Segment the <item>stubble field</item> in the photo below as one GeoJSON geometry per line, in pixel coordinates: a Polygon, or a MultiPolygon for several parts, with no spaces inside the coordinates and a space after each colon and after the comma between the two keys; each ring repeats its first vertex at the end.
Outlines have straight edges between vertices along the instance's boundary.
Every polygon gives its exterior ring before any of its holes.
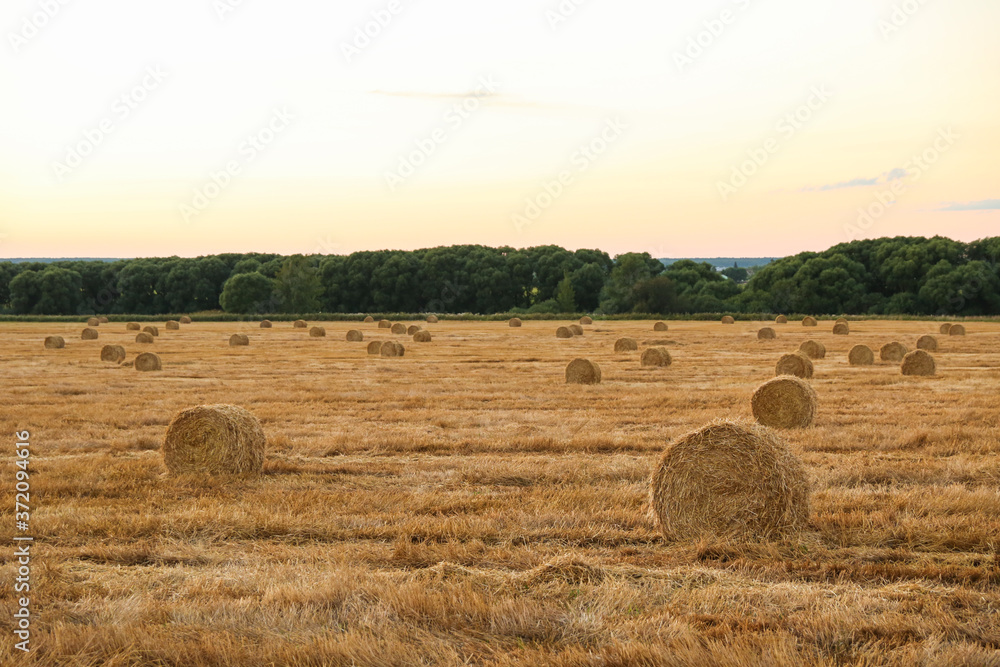
{"type": "Polygon", "coordinates": [[[851,336],[832,336],[832,321],[815,328],[776,324],[777,341],[757,341],[759,323],[671,322],[668,332],[653,332],[652,322],[597,322],[581,337],[559,341],[555,322],[425,324],[434,341],[420,344],[369,324],[327,323],[325,340],[278,321],[270,331],[244,325],[196,322],[161,334],[152,346],[139,346],[123,323],[102,324],[96,341],[80,341],[81,324],[0,323],[2,462],[0,541],[9,546],[14,532],[14,432],[31,431],[32,652],[14,650],[13,546],[0,550],[0,664],[47,665],[614,665],[1000,665],[1000,323],[969,323],[966,337],[939,336],[934,322],[853,322],[851,336]],[[648,479],[667,442],[716,418],[750,418],[750,394],[774,373],[776,359],[811,337],[826,344],[828,356],[815,362],[819,412],[814,428],[782,433],[807,466],[813,492],[809,529],[777,544],[669,543],[661,537],[648,513],[648,479]],[[256,479],[167,476],[159,449],[168,423],[181,408],[213,403],[239,404],[259,416],[269,440],[265,474],[256,479]],[[849,347],[901,341],[912,350],[920,334],[938,334],[937,377],[902,377],[896,364],[849,367],[849,347]],[[150,373],[99,361],[102,344],[161,354],[164,370],[150,373]],[[564,367],[577,356],[595,360],[603,370],[603,384],[584,387],[564,384],[564,367]],[[643,369],[638,355],[652,341],[662,341],[674,357],[669,368],[643,369]],[[404,341],[405,358],[369,357],[364,346],[372,339],[404,341]],[[637,338],[641,351],[615,355],[612,344],[621,335],[637,338]],[[66,350],[44,350],[41,341],[53,333],[66,337],[66,350]],[[230,349],[227,338],[238,330],[250,334],[250,347],[230,349]],[[348,328],[363,329],[365,343],[345,342],[348,328]]]}

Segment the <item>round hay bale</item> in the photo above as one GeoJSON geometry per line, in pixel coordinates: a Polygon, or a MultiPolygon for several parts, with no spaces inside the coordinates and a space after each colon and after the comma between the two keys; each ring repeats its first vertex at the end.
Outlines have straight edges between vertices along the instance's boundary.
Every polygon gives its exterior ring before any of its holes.
{"type": "Polygon", "coordinates": [[[122,362],[126,356],[126,351],[124,347],[120,345],[103,345],[101,352],[101,360],[104,361],[118,363],[122,362]]]}
{"type": "Polygon", "coordinates": [[[150,325],[143,328],[144,332],[149,334],[154,337],[159,337],[159,329],[155,326],[150,325]]]}
{"type": "Polygon", "coordinates": [[[364,318],[364,323],[374,323],[375,321],[373,317],[369,315],[364,318]]]}
{"type": "Polygon", "coordinates": [[[135,342],[141,344],[150,344],[154,343],[154,337],[150,334],[145,332],[141,332],[136,335],[135,342]]]}
{"type": "Polygon", "coordinates": [[[518,328],[522,326],[522,322],[519,318],[511,318],[508,322],[508,326],[512,328],[518,328]]]}
{"type": "Polygon", "coordinates": [[[565,371],[566,383],[571,384],[585,384],[587,385],[600,383],[602,378],[601,369],[597,364],[586,359],[578,358],[570,362],[565,371]]]}
{"type": "Polygon", "coordinates": [[[235,333],[230,337],[229,342],[229,347],[244,346],[249,346],[249,337],[245,334],[239,333],[235,333]]]}
{"type": "Polygon", "coordinates": [[[419,342],[423,343],[432,341],[432,337],[430,332],[424,330],[420,330],[413,335],[414,342],[419,342]]]}
{"type": "Polygon", "coordinates": [[[182,316],[179,320],[180,324],[190,324],[192,323],[192,319],[188,316],[182,316]]]}
{"type": "Polygon", "coordinates": [[[817,341],[809,340],[800,345],[799,351],[809,358],[812,359],[824,359],[826,355],[826,350],[825,345],[817,341]]]}
{"type": "Polygon", "coordinates": [[[939,329],[939,333],[948,335],[953,325],[954,324],[946,322],[941,324],[939,329]]]}
{"type": "Polygon", "coordinates": [[[638,350],[638,344],[636,340],[631,338],[621,338],[616,341],[614,347],[614,351],[617,353],[629,352],[638,350]]]}
{"type": "Polygon", "coordinates": [[[653,325],[653,330],[659,332],[663,332],[668,331],[668,325],[662,321],[658,321],[653,325]]]}
{"type": "Polygon", "coordinates": [[[564,326],[557,327],[556,334],[557,338],[561,338],[565,339],[574,337],[573,332],[569,328],[564,326]]]}
{"type": "Polygon", "coordinates": [[[671,541],[706,537],[730,539],[769,539],[803,527],[809,519],[809,485],[804,466],[775,432],[763,426],[747,422],[719,421],[683,436],[668,445],[651,479],[651,503],[655,518],[664,536],[671,541]]]}
{"type": "Polygon", "coordinates": [[[171,320],[165,323],[166,330],[180,330],[180,322],[171,320]]]}
{"type": "Polygon", "coordinates": [[[854,366],[864,366],[873,365],[875,361],[875,355],[871,348],[865,345],[856,345],[850,350],[848,359],[850,364],[854,366]]]}
{"type": "Polygon", "coordinates": [[[352,329],[347,332],[346,337],[347,342],[363,342],[364,338],[362,331],[352,329]]]}
{"type": "Polygon", "coordinates": [[[297,320],[293,322],[293,328],[299,328],[303,329],[308,328],[308,324],[306,321],[302,320],[297,320]]]}
{"type": "Polygon", "coordinates": [[[774,329],[769,327],[764,327],[758,331],[758,335],[757,336],[758,340],[775,340],[777,337],[776,333],[774,329]]]}
{"type": "Polygon", "coordinates": [[[399,343],[392,341],[385,341],[380,348],[380,355],[384,357],[403,357],[405,353],[404,347],[399,343]]]}
{"type": "Polygon", "coordinates": [[[840,322],[835,324],[832,331],[834,335],[839,335],[846,336],[850,334],[850,330],[848,324],[844,322],[840,322]]]}
{"type": "Polygon", "coordinates": [[[378,324],[378,328],[382,328],[389,329],[392,327],[392,323],[390,321],[386,320],[380,320],[378,324]]]}
{"type": "Polygon", "coordinates": [[[579,324],[584,325],[590,325],[594,324],[592,318],[588,316],[585,316],[581,318],[580,317],[579,324]]]}
{"type": "Polygon", "coordinates": [[[141,327],[139,323],[133,322],[129,322],[126,326],[126,331],[140,331],[141,327]]]}
{"type": "Polygon", "coordinates": [[[892,342],[883,346],[880,350],[880,359],[883,361],[897,363],[901,362],[902,360],[908,352],[908,348],[904,345],[898,342],[892,342]]]}
{"type": "Polygon", "coordinates": [[[402,335],[407,333],[407,328],[405,324],[397,323],[392,325],[390,330],[392,334],[402,335]]]}
{"type": "Polygon", "coordinates": [[[849,325],[849,323],[847,319],[843,317],[840,317],[835,320],[835,324],[842,324],[849,325]]]}
{"type": "Polygon", "coordinates": [[[666,349],[662,347],[652,347],[645,349],[641,356],[641,365],[645,367],[647,366],[656,367],[665,367],[671,365],[672,361],[672,357],[666,349]]]}
{"type": "Polygon", "coordinates": [[[101,324],[99,319],[95,317],[92,317],[87,320],[87,326],[90,327],[97,327],[101,324]]]}
{"type": "Polygon", "coordinates": [[[381,351],[382,343],[381,341],[373,341],[368,344],[367,349],[367,353],[370,355],[379,355],[381,351]]]}
{"type": "Polygon", "coordinates": [[[109,318],[105,316],[99,316],[98,319],[99,323],[104,324],[109,323],[109,318]]]}
{"type": "Polygon", "coordinates": [[[584,336],[584,331],[581,325],[577,324],[573,324],[568,327],[574,336],[584,336]]]}
{"type": "Polygon", "coordinates": [[[949,330],[949,335],[954,336],[966,336],[966,329],[964,325],[958,324],[953,324],[949,330]]]}
{"type": "Polygon", "coordinates": [[[901,373],[906,376],[933,376],[936,372],[936,364],[934,358],[926,350],[918,349],[905,355],[901,364],[901,373]]]}
{"type": "Polygon", "coordinates": [[[60,336],[50,336],[45,338],[44,343],[45,349],[61,349],[65,348],[65,340],[60,336]]]}
{"type": "Polygon", "coordinates": [[[135,370],[145,372],[154,371],[158,371],[162,370],[162,365],[160,357],[153,353],[146,352],[138,355],[133,363],[135,370]]]}
{"type": "Polygon", "coordinates": [[[923,335],[917,341],[916,348],[920,350],[934,351],[938,351],[938,341],[934,336],[928,335],[923,335]]]}
{"type": "Polygon", "coordinates": [[[815,327],[819,325],[816,319],[810,316],[806,316],[802,321],[802,325],[806,327],[815,327]]]}
{"type": "Polygon", "coordinates": [[[417,325],[412,325],[406,328],[406,334],[412,336],[421,330],[421,327],[417,325]]]}
{"type": "Polygon", "coordinates": [[[811,385],[798,377],[783,375],[764,383],[754,392],[751,402],[752,413],[757,422],[767,427],[784,429],[805,428],[813,423],[817,405],[817,395],[811,385]]]}
{"type": "Polygon", "coordinates": [[[168,427],[163,444],[164,463],[172,474],[196,473],[207,474],[259,474],[262,470],[266,447],[266,438],[259,420],[250,412],[240,407],[231,405],[204,405],[183,410],[175,416],[168,427]]]}
{"type": "Polygon", "coordinates": [[[259,327],[263,329],[268,329],[273,328],[273,323],[269,320],[265,320],[260,321],[259,327]]]}
{"type": "Polygon", "coordinates": [[[320,338],[326,336],[326,331],[324,327],[318,326],[313,326],[309,331],[309,336],[312,338],[320,338]]]}
{"type": "Polygon", "coordinates": [[[429,323],[435,324],[439,322],[439,318],[435,315],[431,314],[433,315],[429,315],[426,319],[426,322],[429,323]]]}
{"type": "Polygon", "coordinates": [[[727,316],[722,317],[721,323],[724,324],[728,325],[735,324],[735,319],[731,316],[727,316]]]}
{"type": "Polygon", "coordinates": [[[783,315],[779,315],[775,320],[776,325],[777,324],[786,324],[788,323],[788,319],[787,317],[783,315]]]}
{"type": "Polygon", "coordinates": [[[789,375],[806,379],[812,378],[814,373],[814,367],[812,362],[806,355],[799,353],[785,354],[780,358],[776,365],[776,376],[789,375]]]}
{"type": "Polygon", "coordinates": [[[81,336],[81,340],[94,340],[98,339],[99,335],[97,330],[89,327],[83,330],[81,336]]]}

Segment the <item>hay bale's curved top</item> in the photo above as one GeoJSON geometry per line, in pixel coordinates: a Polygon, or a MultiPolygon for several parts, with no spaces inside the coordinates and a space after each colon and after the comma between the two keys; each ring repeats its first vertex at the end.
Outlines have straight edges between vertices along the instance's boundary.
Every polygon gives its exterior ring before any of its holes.
{"type": "Polygon", "coordinates": [[[950,328],[948,333],[952,336],[966,336],[966,329],[964,325],[960,324],[953,324],[950,328]]]}
{"type": "Polygon", "coordinates": [[[809,383],[798,377],[783,375],[764,383],[754,392],[751,402],[752,413],[757,422],[765,426],[784,429],[805,428],[811,425],[815,417],[817,402],[816,392],[809,383]]]}
{"type": "Polygon", "coordinates": [[[381,353],[382,341],[371,341],[367,347],[367,353],[370,355],[378,355],[381,353]]]}
{"type": "Polygon", "coordinates": [[[917,341],[916,348],[921,350],[934,351],[938,350],[938,341],[934,336],[928,335],[923,335],[917,341]]]}
{"type": "Polygon", "coordinates": [[[140,324],[136,322],[130,322],[126,324],[126,331],[137,331],[141,330],[140,324]]]}
{"type": "Polygon", "coordinates": [[[825,345],[817,341],[810,340],[803,342],[798,350],[811,359],[824,359],[827,353],[825,345]]]}
{"type": "Polygon", "coordinates": [[[396,323],[392,325],[390,330],[392,334],[401,335],[406,334],[407,328],[405,324],[400,323],[396,323]]]}
{"type": "Polygon", "coordinates": [[[615,353],[620,353],[638,350],[638,344],[636,340],[631,338],[624,337],[619,339],[615,342],[614,349],[615,353]]]}
{"type": "Polygon", "coordinates": [[[743,540],[771,539],[804,527],[809,519],[809,485],[804,466],[774,431],[754,423],[720,421],[681,437],[668,445],[651,479],[651,504],[658,526],[669,541],[708,538],[743,540]]]}
{"type": "Polygon", "coordinates": [[[559,326],[556,331],[556,337],[564,339],[573,338],[574,336],[573,332],[569,328],[564,326],[559,326]]]}
{"type": "Polygon", "coordinates": [[[654,324],[653,329],[655,331],[663,332],[664,331],[668,331],[668,326],[665,322],[659,321],[654,324]]]}
{"type": "Polygon", "coordinates": [[[839,322],[834,325],[832,332],[835,335],[841,335],[845,336],[850,334],[850,330],[849,325],[845,322],[839,322]]]}
{"type": "Polygon", "coordinates": [[[432,314],[427,316],[426,321],[428,323],[430,323],[435,324],[439,322],[439,318],[435,315],[432,314]]]}
{"type": "Polygon", "coordinates": [[[775,340],[777,337],[776,333],[774,329],[769,327],[764,327],[759,330],[757,336],[758,340],[775,340]]]}
{"type": "Polygon", "coordinates": [[[421,327],[417,325],[410,325],[406,330],[407,335],[413,336],[415,334],[422,329],[421,328],[421,327]]]}
{"type": "Polygon", "coordinates": [[[143,332],[147,333],[152,336],[158,337],[159,333],[158,327],[151,325],[149,325],[143,328],[143,332]]]}
{"type": "Polygon", "coordinates": [[[369,315],[364,318],[364,323],[374,323],[375,321],[373,317],[369,315]]]}
{"type": "Polygon", "coordinates": [[[867,345],[856,345],[850,350],[848,358],[851,365],[860,366],[873,365],[875,360],[874,352],[867,345]]]}
{"type": "Polygon", "coordinates": [[[652,347],[645,349],[641,356],[641,366],[664,367],[672,365],[672,358],[667,349],[663,347],[652,347]]]}
{"type": "Polygon", "coordinates": [[[240,407],[231,405],[204,405],[183,410],[175,416],[168,427],[163,445],[164,462],[172,474],[258,474],[262,470],[266,448],[266,438],[259,420],[250,412],[240,407]]]}
{"type": "Polygon", "coordinates": [[[60,336],[50,336],[45,338],[44,343],[44,347],[47,349],[61,349],[65,348],[65,340],[60,336]]]}
{"type": "Polygon", "coordinates": [[[602,378],[602,374],[599,365],[587,359],[578,358],[570,362],[567,367],[565,373],[566,383],[571,384],[597,384],[601,382],[602,378]]]}
{"type": "Polygon", "coordinates": [[[192,319],[188,316],[182,316],[179,320],[180,324],[190,324],[192,323],[192,319]]]}
{"type": "Polygon", "coordinates": [[[109,318],[105,316],[100,316],[96,319],[98,319],[99,323],[104,324],[109,323],[109,318]]]}
{"type": "Polygon", "coordinates": [[[568,326],[571,332],[576,336],[584,336],[584,331],[581,325],[577,324],[573,324],[568,326]]]}
{"type": "Polygon", "coordinates": [[[98,339],[99,335],[97,330],[89,327],[82,330],[81,339],[84,340],[94,340],[98,339]]]}
{"type": "Polygon", "coordinates": [[[389,329],[392,327],[392,323],[390,321],[386,320],[381,320],[377,323],[379,328],[384,328],[389,329]]]}
{"type": "Polygon", "coordinates": [[[802,325],[808,327],[815,327],[819,325],[816,319],[810,316],[805,316],[802,321],[802,325]]]}
{"type": "Polygon", "coordinates": [[[787,324],[788,320],[787,316],[783,315],[778,315],[775,320],[775,323],[780,324],[787,324]]]}
{"type": "Polygon", "coordinates": [[[126,351],[124,347],[120,345],[106,345],[102,347],[101,354],[101,360],[110,362],[119,363],[125,359],[126,355],[126,351]]]}
{"type": "Polygon", "coordinates": [[[346,338],[347,342],[363,342],[364,338],[363,333],[359,330],[352,330],[347,331],[346,338]]]}
{"type": "Polygon", "coordinates": [[[308,324],[306,321],[302,320],[297,320],[293,322],[293,328],[301,328],[303,329],[308,328],[308,324]]]}
{"type": "Polygon", "coordinates": [[[152,344],[155,339],[151,334],[145,332],[141,332],[136,335],[135,342],[141,344],[152,344]]]}
{"type": "Polygon", "coordinates": [[[908,376],[933,376],[936,372],[936,364],[934,358],[926,351],[921,349],[908,353],[903,359],[901,365],[901,374],[908,376]]]}
{"type": "Polygon", "coordinates": [[[392,341],[387,341],[382,343],[379,354],[384,357],[403,357],[405,354],[405,349],[402,344],[392,341]]]}
{"type": "Polygon", "coordinates": [[[849,325],[849,323],[847,319],[843,317],[840,317],[835,320],[835,324],[842,324],[849,325]]]}
{"type": "Polygon", "coordinates": [[[511,318],[508,322],[508,326],[514,328],[523,326],[522,325],[522,321],[518,318],[514,317],[516,318],[511,318]]]}
{"type": "Polygon", "coordinates": [[[721,323],[723,324],[732,325],[730,324],[735,324],[735,319],[731,316],[727,315],[722,318],[721,323]]]}
{"type": "Polygon", "coordinates": [[[170,320],[165,322],[165,328],[168,330],[180,330],[180,324],[178,321],[170,320]]]}
{"type": "Polygon", "coordinates": [[[147,372],[152,371],[158,371],[162,370],[162,364],[159,356],[153,353],[147,353],[149,352],[139,354],[134,361],[134,368],[139,371],[147,372]]]}
{"type": "Polygon", "coordinates": [[[326,337],[326,331],[324,327],[320,326],[313,326],[309,331],[309,336],[313,338],[326,337]]]}
{"type": "Polygon", "coordinates": [[[245,334],[239,333],[235,333],[230,337],[229,342],[229,346],[233,347],[238,346],[249,346],[249,337],[245,334]]]}
{"type": "Polygon", "coordinates": [[[900,342],[892,342],[882,346],[880,350],[880,357],[882,361],[897,363],[901,362],[903,358],[908,352],[908,348],[900,342]]]}
{"type": "Polygon", "coordinates": [[[413,338],[414,342],[431,342],[432,338],[431,333],[425,330],[421,330],[413,334],[413,338]]]}
{"type": "Polygon", "coordinates": [[[593,323],[593,319],[588,316],[584,316],[579,319],[579,324],[584,325],[592,325],[593,323]]]}
{"type": "Polygon", "coordinates": [[[948,322],[946,322],[941,324],[939,329],[939,333],[944,334],[949,334],[953,324],[948,322]]]}
{"type": "Polygon", "coordinates": [[[259,327],[263,329],[268,329],[273,328],[273,323],[269,320],[265,319],[260,322],[259,327]]]}
{"type": "Polygon", "coordinates": [[[807,379],[812,378],[814,373],[814,367],[812,361],[807,357],[800,353],[785,354],[780,358],[776,365],[776,376],[789,375],[807,379]]]}
{"type": "Polygon", "coordinates": [[[98,327],[101,323],[99,319],[95,317],[92,317],[87,320],[87,326],[90,327],[98,327]]]}

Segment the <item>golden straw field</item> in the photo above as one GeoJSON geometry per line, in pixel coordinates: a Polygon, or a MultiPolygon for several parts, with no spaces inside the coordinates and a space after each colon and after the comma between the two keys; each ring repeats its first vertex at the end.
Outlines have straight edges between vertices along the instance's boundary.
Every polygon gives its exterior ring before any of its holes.
{"type": "MultiPolygon", "coordinates": [[[[160,331],[153,345],[138,345],[122,321],[99,325],[99,340],[80,340],[83,323],[0,323],[0,431],[5,435],[0,535],[7,546],[14,532],[13,433],[31,431],[33,651],[22,656],[9,640],[0,644],[0,664],[93,666],[324,665],[1000,665],[1000,324],[969,322],[967,337],[940,335],[936,322],[851,321],[849,336],[832,335],[833,321],[823,319],[816,328],[770,323],[668,322],[669,331],[653,331],[652,321],[596,321],[579,337],[557,339],[555,321],[421,323],[434,339],[422,344],[371,323],[323,322],[325,339],[282,321],[262,330],[254,323],[194,323],[160,331]],[[805,465],[813,491],[808,529],[775,543],[665,542],[648,512],[649,477],[667,442],[717,418],[749,418],[752,391],[773,376],[776,360],[812,337],[828,348],[810,381],[820,401],[814,427],[780,432],[805,465]],[[182,408],[219,402],[245,407],[261,420],[269,445],[260,478],[167,476],[160,447],[169,421],[182,408]],[[897,365],[877,361],[881,345],[898,340],[912,350],[923,333],[938,337],[935,377],[903,377],[897,365]],[[99,359],[104,344],[123,344],[129,365],[140,351],[160,354],[164,370],[145,373],[99,359]],[[579,356],[599,363],[603,382],[593,386],[566,385],[565,366],[579,356]],[[397,340],[406,346],[402,359],[367,355],[370,340],[397,340]],[[665,346],[673,360],[669,367],[640,367],[640,355],[649,346],[665,346]],[[847,352],[859,342],[875,350],[875,366],[851,367],[847,352]],[[639,341],[639,350],[615,354],[614,342],[625,335],[639,341]],[[49,335],[64,336],[66,349],[43,349],[49,335]],[[229,347],[233,333],[247,333],[249,347],[229,347]],[[757,340],[763,326],[775,328],[777,340],[757,340]],[[364,342],[346,342],[348,329],[362,330],[364,342]]],[[[2,633],[11,637],[15,604],[13,546],[0,550],[2,633]]]]}

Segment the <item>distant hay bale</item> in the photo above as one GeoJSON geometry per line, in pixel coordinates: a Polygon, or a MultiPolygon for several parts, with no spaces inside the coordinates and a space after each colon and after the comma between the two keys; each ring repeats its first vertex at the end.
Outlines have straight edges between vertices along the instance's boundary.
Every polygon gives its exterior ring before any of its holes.
{"type": "Polygon", "coordinates": [[[417,325],[412,325],[406,328],[406,334],[411,336],[415,334],[422,329],[421,328],[421,327],[417,325]]]}
{"type": "Polygon", "coordinates": [[[109,318],[105,316],[101,316],[97,318],[100,324],[105,324],[109,323],[109,318]]]}
{"type": "Polygon", "coordinates": [[[795,353],[783,355],[776,364],[776,376],[789,375],[805,379],[813,378],[814,368],[812,361],[805,355],[797,352],[795,353]]]}
{"type": "Polygon", "coordinates": [[[432,341],[432,337],[430,332],[424,330],[420,330],[413,335],[414,342],[419,342],[423,343],[432,341]]]}
{"type": "Polygon", "coordinates": [[[865,345],[856,345],[850,350],[848,359],[850,364],[854,366],[864,366],[873,365],[875,361],[875,355],[871,348],[865,345]]]}
{"type": "Polygon", "coordinates": [[[155,326],[150,325],[143,328],[143,332],[147,333],[154,337],[159,337],[159,329],[155,326]]]}
{"type": "Polygon", "coordinates": [[[958,324],[953,324],[949,330],[949,335],[954,336],[966,336],[966,329],[964,325],[958,324]]]}
{"type": "Polygon", "coordinates": [[[954,324],[946,322],[941,324],[939,329],[939,333],[948,335],[953,325],[954,324]]]}
{"type": "Polygon", "coordinates": [[[584,331],[581,325],[577,324],[573,324],[568,327],[574,336],[584,336],[584,331]]]}
{"type": "Polygon", "coordinates": [[[87,320],[87,326],[90,327],[97,327],[101,324],[99,319],[95,317],[92,317],[87,320]]]}
{"type": "Polygon", "coordinates": [[[654,323],[653,330],[660,332],[668,331],[669,328],[667,324],[661,321],[654,323]]]}
{"type": "Polygon", "coordinates": [[[938,349],[938,341],[934,336],[928,335],[923,335],[917,341],[916,346],[918,350],[937,351],[938,349]]]}
{"type": "Polygon", "coordinates": [[[168,427],[163,444],[164,463],[172,474],[198,473],[203,474],[259,474],[262,470],[266,448],[266,438],[259,420],[250,412],[240,407],[231,405],[204,405],[183,410],[175,416],[168,427]]]}
{"type": "Polygon", "coordinates": [[[810,316],[805,316],[802,321],[802,325],[806,327],[815,327],[819,325],[816,319],[810,316]]]}
{"type": "Polygon", "coordinates": [[[168,330],[180,330],[180,324],[178,321],[170,320],[165,323],[165,328],[168,330]]]}
{"type": "Polygon", "coordinates": [[[346,337],[347,342],[363,342],[364,338],[362,331],[352,329],[347,332],[346,337]]]}
{"type": "Polygon", "coordinates": [[[735,319],[731,316],[726,316],[722,317],[721,323],[723,324],[732,325],[730,324],[735,324],[735,319]]]}
{"type": "Polygon", "coordinates": [[[139,323],[134,322],[130,322],[126,324],[126,331],[140,331],[141,327],[139,323]]]}
{"type": "Polygon", "coordinates": [[[512,328],[517,328],[522,326],[522,322],[519,318],[511,318],[508,322],[508,326],[512,328]]]}
{"type": "Polygon", "coordinates": [[[811,425],[814,419],[817,406],[817,394],[809,383],[798,377],[783,375],[764,383],[754,392],[751,402],[752,413],[757,422],[767,427],[784,429],[805,428],[811,425]]]}
{"type": "Polygon", "coordinates": [[[775,323],[780,324],[786,324],[788,323],[788,319],[785,315],[780,315],[775,319],[775,323]]]}
{"type": "Polygon", "coordinates": [[[146,352],[138,355],[133,363],[135,370],[144,372],[157,371],[162,370],[162,365],[160,357],[153,353],[146,352]]]}
{"type": "Polygon", "coordinates": [[[615,342],[614,349],[615,353],[620,353],[638,350],[638,342],[634,339],[625,337],[619,339],[615,342]]]}
{"type": "Polygon", "coordinates": [[[141,332],[136,335],[135,342],[141,344],[150,344],[154,343],[154,337],[150,334],[145,332],[141,332]]]}
{"type": "Polygon", "coordinates": [[[580,317],[579,324],[584,325],[591,325],[593,324],[593,320],[590,316],[585,316],[581,318],[580,317]]]}
{"type": "Polygon", "coordinates": [[[799,350],[801,352],[810,359],[824,359],[827,352],[824,344],[817,341],[809,340],[801,344],[799,350]]]}
{"type": "Polygon", "coordinates": [[[181,316],[179,320],[180,324],[190,324],[192,323],[192,319],[188,316],[181,316]]]}
{"type": "Polygon", "coordinates": [[[374,323],[375,321],[373,317],[369,315],[364,318],[364,323],[374,323]]]}
{"type": "Polygon", "coordinates": [[[391,333],[399,335],[406,334],[407,330],[406,324],[397,323],[392,325],[390,329],[391,333]]]}
{"type": "Polygon", "coordinates": [[[230,337],[229,342],[229,347],[244,346],[249,346],[249,337],[245,334],[239,333],[235,333],[230,337]]]}
{"type": "Polygon", "coordinates": [[[777,337],[776,333],[774,329],[769,327],[764,327],[758,331],[757,336],[758,340],[775,340],[777,337]]]}
{"type": "Polygon", "coordinates": [[[693,540],[706,537],[736,540],[755,540],[775,538],[805,527],[809,518],[809,485],[804,465],[775,432],[763,426],[748,422],[717,421],[679,438],[668,445],[651,479],[651,507],[660,529],[667,540],[693,540]]]}
{"type": "Polygon", "coordinates": [[[126,356],[126,351],[124,347],[120,345],[103,345],[101,352],[101,360],[104,361],[118,363],[122,362],[126,356]]]}
{"type": "Polygon", "coordinates": [[[427,323],[435,324],[439,322],[439,318],[437,316],[432,314],[427,317],[426,320],[427,323]]]}
{"type": "Polygon", "coordinates": [[[399,343],[392,341],[387,341],[382,344],[379,352],[382,357],[403,357],[405,353],[405,348],[399,343]]]}
{"type": "Polygon", "coordinates": [[[936,364],[934,358],[925,350],[919,349],[907,354],[903,359],[901,365],[901,374],[908,376],[933,376],[936,372],[936,364]]]}
{"type": "Polygon", "coordinates": [[[382,328],[389,329],[392,327],[392,323],[390,321],[386,320],[380,320],[378,324],[378,328],[382,328]]]}
{"type": "Polygon", "coordinates": [[[587,385],[600,383],[602,379],[601,369],[597,364],[586,359],[578,358],[570,362],[565,371],[566,383],[571,384],[583,384],[587,385]]]}
{"type": "Polygon", "coordinates": [[[845,322],[839,322],[834,325],[832,333],[835,335],[841,335],[845,336],[850,334],[850,330],[849,325],[845,322]]]}
{"type": "Polygon", "coordinates": [[[367,353],[370,355],[379,355],[381,351],[382,343],[381,341],[373,341],[368,344],[367,349],[367,353]]]}
{"type": "Polygon", "coordinates": [[[654,367],[665,367],[671,365],[672,361],[672,357],[666,349],[662,347],[652,347],[645,349],[641,356],[641,365],[645,367],[649,366],[654,367]]]}
{"type": "Polygon", "coordinates": [[[309,331],[309,336],[313,338],[318,338],[326,336],[326,331],[324,327],[318,326],[313,326],[309,331]]]}
{"type": "Polygon", "coordinates": [[[303,329],[308,328],[308,324],[306,321],[302,320],[297,320],[293,322],[293,328],[299,328],[303,329]]]}
{"type": "Polygon", "coordinates": [[[882,346],[880,353],[880,359],[887,362],[900,363],[909,350],[906,346],[898,342],[892,342],[882,346]]]}
{"type": "Polygon", "coordinates": [[[268,329],[273,328],[273,323],[269,320],[265,320],[260,321],[259,327],[263,329],[268,329]]]}
{"type": "Polygon", "coordinates": [[[61,349],[65,348],[65,340],[60,336],[50,336],[45,338],[44,343],[45,349],[61,349]]]}
{"type": "Polygon", "coordinates": [[[87,328],[83,329],[81,336],[81,340],[94,340],[98,339],[99,335],[97,330],[92,328],[87,328]]]}
{"type": "Polygon", "coordinates": [[[573,338],[574,336],[573,332],[569,328],[564,326],[557,327],[556,334],[557,338],[567,339],[568,338],[573,338]]]}

